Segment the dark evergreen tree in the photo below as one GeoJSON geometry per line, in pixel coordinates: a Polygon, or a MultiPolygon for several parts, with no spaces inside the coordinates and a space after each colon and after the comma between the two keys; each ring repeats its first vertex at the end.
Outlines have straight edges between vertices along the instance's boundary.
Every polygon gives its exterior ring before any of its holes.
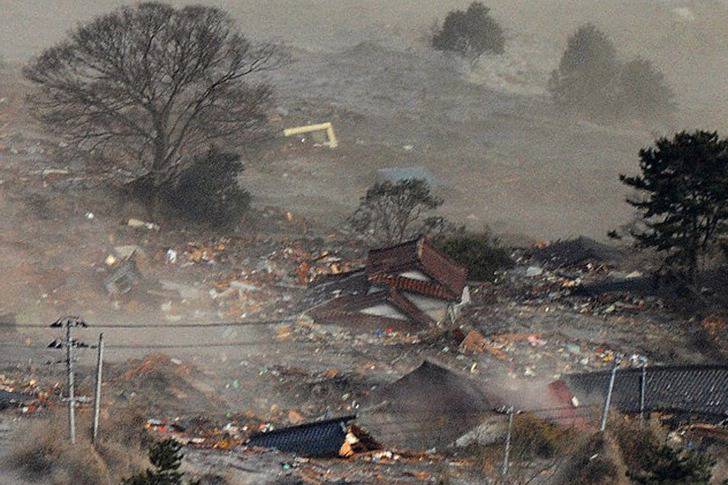
{"type": "MultiPolygon", "coordinates": [[[[156,443],[149,449],[149,459],[154,468],[145,470],[145,471],[123,481],[123,485],[182,485],[184,474],[179,471],[183,457],[182,449],[182,445],[173,439],[167,439],[156,443]]],[[[198,482],[190,482],[191,485],[198,482]]]]}
{"type": "Polygon", "coordinates": [[[658,120],[668,118],[675,110],[675,105],[673,101],[674,95],[670,88],[665,82],[663,74],[654,67],[650,61],[639,58],[626,63],[622,68],[619,83],[619,114],[621,118],[652,120],[658,120]]]}
{"type": "Polygon", "coordinates": [[[165,192],[165,198],[168,204],[180,215],[194,221],[205,223],[215,226],[223,226],[236,223],[249,206],[250,198],[249,193],[239,186],[238,177],[243,168],[239,155],[210,149],[206,155],[197,158],[178,176],[175,184],[165,192]]]}
{"type": "Polygon", "coordinates": [[[601,116],[615,112],[614,104],[615,82],[619,69],[615,48],[610,39],[592,24],[581,26],[568,40],[566,49],[561,59],[558,69],[552,73],[548,88],[555,103],[559,108],[584,114],[601,116]]]}
{"type": "Polygon", "coordinates": [[[436,31],[432,39],[432,45],[436,50],[455,52],[475,63],[485,53],[503,54],[505,41],[503,30],[490,14],[490,9],[486,7],[480,2],[473,2],[466,11],[456,10],[449,12],[443,24],[442,28],[436,31]]]}
{"type": "Polygon", "coordinates": [[[558,69],[553,71],[548,85],[548,89],[556,106],[563,110],[603,120],[631,119],[648,121],[665,120],[675,111],[674,96],[661,73],[647,60],[639,58],[623,64],[618,61],[616,50],[610,39],[591,23],[581,27],[568,40],[567,47],[561,59],[558,69]]]}
{"type": "Polygon", "coordinates": [[[654,249],[665,254],[665,264],[681,271],[689,281],[693,281],[696,271],[703,256],[717,244],[720,235],[728,231],[728,140],[720,139],[715,132],[697,131],[693,133],[682,132],[675,135],[673,139],[661,138],[656,141],[654,147],[645,148],[639,151],[641,174],[635,177],[619,176],[622,182],[638,191],[643,196],[636,200],[628,200],[640,213],[645,229],[631,232],[638,247],[654,249]]]}

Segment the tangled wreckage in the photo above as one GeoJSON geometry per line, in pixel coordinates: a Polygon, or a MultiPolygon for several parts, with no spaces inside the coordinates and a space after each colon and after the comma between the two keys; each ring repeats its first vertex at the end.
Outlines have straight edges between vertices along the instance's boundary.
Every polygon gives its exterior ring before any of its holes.
{"type": "Polygon", "coordinates": [[[303,301],[304,309],[317,322],[352,326],[364,330],[384,325],[399,329],[424,329],[455,316],[470,300],[467,282],[467,270],[450,259],[424,237],[396,245],[369,250],[365,267],[345,273],[330,275],[317,279],[311,286],[309,293],[303,301]]]}

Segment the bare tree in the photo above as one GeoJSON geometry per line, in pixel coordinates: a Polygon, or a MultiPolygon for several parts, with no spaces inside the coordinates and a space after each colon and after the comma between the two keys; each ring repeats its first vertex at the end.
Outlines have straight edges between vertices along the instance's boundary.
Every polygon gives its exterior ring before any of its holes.
{"type": "Polygon", "coordinates": [[[361,200],[360,205],[349,221],[352,228],[367,238],[379,243],[390,244],[396,244],[421,234],[428,235],[438,235],[451,227],[442,217],[436,216],[426,217],[426,213],[436,209],[442,205],[443,201],[431,193],[429,185],[422,179],[408,179],[394,183],[388,182],[378,183],[371,187],[361,200]]]}
{"type": "Polygon", "coordinates": [[[121,8],[79,27],[58,45],[48,49],[24,68],[24,75],[40,88],[30,99],[37,115],[51,131],[64,137],[76,147],[104,161],[106,166],[122,172],[133,185],[147,193],[153,193],[175,176],[186,162],[208,151],[211,145],[219,144],[234,150],[249,141],[265,127],[265,113],[270,101],[271,87],[255,75],[278,66],[283,59],[278,49],[270,44],[253,44],[241,34],[228,14],[220,9],[201,6],[190,6],[178,9],[162,3],[142,3],[136,6],[121,8]]]}

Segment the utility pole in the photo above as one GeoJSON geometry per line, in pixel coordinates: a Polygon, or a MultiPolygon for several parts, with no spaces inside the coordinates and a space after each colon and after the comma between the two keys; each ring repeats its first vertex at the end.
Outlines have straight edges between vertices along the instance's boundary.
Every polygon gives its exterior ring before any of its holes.
{"type": "Polygon", "coordinates": [[[97,356],[95,396],[94,397],[94,414],[92,438],[92,442],[96,444],[98,439],[99,419],[100,411],[101,391],[102,377],[103,355],[104,344],[103,341],[103,333],[100,333],[99,336],[97,356]]]}
{"type": "Polygon", "coordinates": [[[617,370],[621,361],[621,356],[615,355],[614,362],[611,372],[602,416],[601,420],[600,431],[603,432],[605,431],[609,412],[615,379],[617,370]]]}
{"type": "Polygon", "coordinates": [[[65,342],[66,352],[66,360],[68,395],[68,413],[69,433],[71,444],[75,444],[76,440],[75,427],[75,399],[73,359],[71,332],[71,325],[67,324],[66,327],[66,338],[65,342]]]}
{"type": "Polygon", "coordinates": [[[507,476],[509,467],[509,458],[511,443],[512,432],[514,411],[513,405],[508,408],[508,428],[506,438],[505,448],[504,453],[504,458],[502,468],[502,475],[504,478],[507,476]]]}
{"type": "Polygon", "coordinates": [[[64,342],[57,341],[57,339],[50,343],[48,347],[57,349],[65,347],[66,353],[65,361],[66,365],[68,394],[67,398],[68,404],[68,415],[69,435],[71,444],[76,444],[75,408],[77,399],[75,395],[74,368],[73,370],[74,358],[73,348],[86,345],[76,342],[72,337],[72,328],[77,327],[87,327],[87,324],[79,317],[66,317],[57,320],[49,326],[53,328],[65,328],[65,337],[64,342]]]}
{"type": "Polygon", "coordinates": [[[646,386],[646,377],[647,360],[645,357],[641,357],[641,367],[640,390],[640,424],[643,428],[645,424],[645,408],[646,386]]]}

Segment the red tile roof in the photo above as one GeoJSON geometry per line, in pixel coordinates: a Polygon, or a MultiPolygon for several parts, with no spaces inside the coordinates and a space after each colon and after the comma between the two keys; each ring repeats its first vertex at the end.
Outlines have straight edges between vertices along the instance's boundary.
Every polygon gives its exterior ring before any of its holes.
{"type": "Polygon", "coordinates": [[[461,294],[457,295],[453,293],[446,287],[436,283],[399,276],[392,276],[384,274],[374,274],[369,277],[369,281],[374,284],[383,285],[400,290],[419,294],[430,297],[452,301],[457,301],[461,299],[461,294]]]}
{"type": "MultiPolygon", "coordinates": [[[[396,276],[403,271],[421,271],[435,280],[448,291],[451,299],[455,297],[459,298],[466,284],[467,278],[467,269],[459,265],[433,246],[430,241],[422,237],[415,240],[405,242],[398,245],[378,249],[370,250],[367,259],[366,271],[371,281],[373,277],[380,275],[396,276]]],[[[420,288],[418,285],[413,288],[420,288]]]]}
{"type": "MultiPolygon", "coordinates": [[[[337,318],[343,320],[357,320],[362,316],[361,310],[379,304],[389,304],[406,316],[410,322],[424,326],[435,323],[431,317],[406,297],[403,293],[412,293],[447,301],[459,301],[466,283],[467,271],[438,250],[425,237],[384,248],[370,250],[365,269],[335,278],[326,279],[316,283],[312,288],[315,297],[310,300],[318,302],[312,314],[321,318],[337,318]],[[428,276],[431,281],[425,281],[400,275],[408,271],[418,271],[428,276]],[[380,291],[366,292],[375,286],[381,287],[380,291]]],[[[371,316],[379,320],[396,320],[385,317],[371,316]]]]}

